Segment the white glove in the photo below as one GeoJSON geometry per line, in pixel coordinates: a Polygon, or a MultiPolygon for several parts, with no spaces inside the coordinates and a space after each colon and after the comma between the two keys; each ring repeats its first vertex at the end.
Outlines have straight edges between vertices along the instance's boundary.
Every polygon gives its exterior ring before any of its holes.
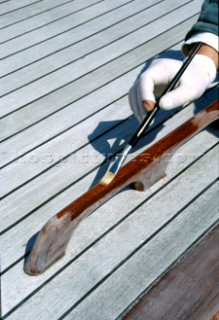
{"type": "MultiPolygon", "coordinates": [[[[158,59],[153,61],[149,67],[133,85],[129,92],[129,102],[132,110],[139,122],[142,122],[147,112],[148,111],[152,110],[155,102],[155,96],[159,97],[172,79],[176,74],[182,65],[182,61],[171,59],[158,59]]],[[[217,72],[213,60],[205,55],[197,54],[187,68],[183,75],[182,75],[176,88],[162,97],[159,104],[160,108],[168,110],[183,105],[200,97],[214,80],[217,72]]]]}

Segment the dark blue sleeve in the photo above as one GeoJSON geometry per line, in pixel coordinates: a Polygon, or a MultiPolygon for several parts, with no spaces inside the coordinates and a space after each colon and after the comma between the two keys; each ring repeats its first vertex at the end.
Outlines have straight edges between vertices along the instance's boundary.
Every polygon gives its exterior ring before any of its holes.
{"type": "Polygon", "coordinates": [[[199,33],[208,32],[212,33],[218,36],[218,19],[219,21],[218,14],[218,0],[205,0],[202,6],[201,14],[200,15],[197,22],[196,22],[186,36],[185,40],[187,40],[192,36],[195,34],[199,33]]]}

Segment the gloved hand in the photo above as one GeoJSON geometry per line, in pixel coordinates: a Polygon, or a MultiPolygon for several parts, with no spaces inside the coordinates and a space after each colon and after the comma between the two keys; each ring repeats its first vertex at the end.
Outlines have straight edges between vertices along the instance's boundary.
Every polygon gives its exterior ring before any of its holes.
{"type": "MultiPolygon", "coordinates": [[[[147,112],[153,109],[156,97],[160,96],[166,87],[181,67],[182,61],[171,59],[158,59],[153,61],[149,67],[134,84],[129,93],[129,101],[131,109],[138,120],[141,123],[147,112]]],[[[181,77],[176,88],[162,97],[159,104],[160,108],[168,110],[183,105],[200,97],[214,80],[216,75],[216,68],[212,59],[204,55],[197,54],[181,77]]]]}

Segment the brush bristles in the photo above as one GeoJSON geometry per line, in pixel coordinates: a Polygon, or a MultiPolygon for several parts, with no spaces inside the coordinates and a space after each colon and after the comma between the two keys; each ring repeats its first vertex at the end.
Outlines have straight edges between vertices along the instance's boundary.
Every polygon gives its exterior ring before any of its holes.
{"type": "Polygon", "coordinates": [[[100,181],[99,183],[103,185],[107,185],[110,184],[113,179],[114,179],[115,175],[115,174],[110,171],[108,171],[100,181]]]}

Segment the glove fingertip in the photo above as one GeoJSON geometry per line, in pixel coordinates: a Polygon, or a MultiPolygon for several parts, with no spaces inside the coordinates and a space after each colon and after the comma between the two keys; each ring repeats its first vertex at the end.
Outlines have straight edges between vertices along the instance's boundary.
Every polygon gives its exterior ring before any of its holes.
{"type": "Polygon", "coordinates": [[[169,97],[165,97],[165,96],[161,98],[159,104],[160,108],[165,110],[169,110],[175,107],[175,106],[172,99],[169,97]]]}

